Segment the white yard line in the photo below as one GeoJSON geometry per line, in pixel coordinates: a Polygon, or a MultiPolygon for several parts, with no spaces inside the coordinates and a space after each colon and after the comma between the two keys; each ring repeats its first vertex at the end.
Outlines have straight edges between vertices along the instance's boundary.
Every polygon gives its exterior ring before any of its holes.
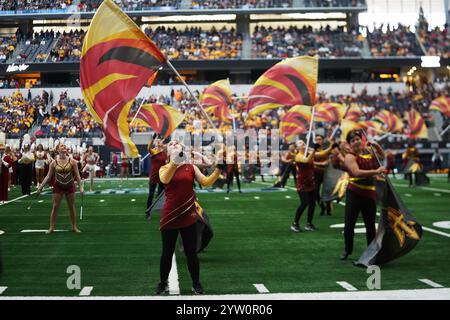
{"type": "MultiPolygon", "coordinates": [[[[436,188],[426,187],[422,187],[420,186],[415,188],[420,189],[431,191],[438,192],[450,193],[450,190],[436,188]]],[[[399,187],[404,187],[409,188],[409,186],[407,185],[394,183],[394,186],[399,187]]]]}
{"type": "Polygon", "coordinates": [[[417,279],[421,282],[430,286],[434,288],[443,288],[443,286],[439,284],[428,279],[417,279]]]}
{"type": "Polygon", "coordinates": [[[353,286],[349,283],[344,281],[337,281],[336,283],[340,286],[348,291],[358,291],[358,289],[353,286]]]}
{"type": "Polygon", "coordinates": [[[0,286],[0,295],[4,293],[8,287],[6,286],[0,286]]]}
{"type": "Polygon", "coordinates": [[[65,300],[220,300],[313,300],[450,300],[450,288],[431,288],[429,289],[393,290],[348,291],[340,292],[297,293],[283,293],[253,294],[208,295],[202,295],[198,296],[194,295],[182,296],[92,296],[87,297],[47,296],[28,296],[0,297],[0,300],[48,300],[52,299],[65,300]]]}
{"type": "Polygon", "coordinates": [[[450,238],[450,234],[445,233],[441,231],[433,229],[428,227],[422,226],[422,229],[429,232],[439,235],[450,238]]]}
{"type": "Polygon", "coordinates": [[[253,284],[253,285],[257,290],[260,293],[269,293],[269,290],[263,285],[265,284],[253,284]]]}
{"type": "Polygon", "coordinates": [[[169,274],[168,284],[169,286],[169,294],[172,295],[180,295],[180,291],[178,273],[175,253],[172,258],[172,265],[171,270],[169,274]]]}
{"type": "MultiPolygon", "coordinates": [[[[22,230],[19,232],[24,233],[44,233],[48,231],[47,229],[35,229],[31,230],[27,229],[26,230],[22,230]]],[[[54,230],[54,232],[67,232],[70,230],[54,230]]]]}
{"type": "Polygon", "coordinates": [[[90,296],[91,292],[93,289],[93,287],[91,286],[85,286],[87,287],[83,287],[79,294],[79,296],[90,296]]]}

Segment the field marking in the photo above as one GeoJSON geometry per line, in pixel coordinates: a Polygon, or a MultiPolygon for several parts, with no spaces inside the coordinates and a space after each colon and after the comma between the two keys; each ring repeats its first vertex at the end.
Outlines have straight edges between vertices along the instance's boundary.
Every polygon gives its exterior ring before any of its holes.
{"type": "Polygon", "coordinates": [[[180,296],[92,296],[84,297],[74,296],[70,297],[66,296],[18,296],[0,297],[0,300],[48,300],[52,299],[65,300],[220,300],[314,300],[388,300],[450,300],[450,288],[428,288],[426,289],[396,290],[379,290],[357,291],[322,292],[300,293],[294,293],[242,294],[216,295],[202,295],[198,296],[194,295],[180,296]]]}
{"type": "Polygon", "coordinates": [[[263,285],[265,284],[253,284],[253,285],[257,290],[260,293],[269,293],[269,290],[263,285]]]}
{"type": "Polygon", "coordinates": [[[227,197],[224,197],[225,200],[229,200],[231,198],[227,197]]]}
{"type": "Polygon", "coordinates": [[[43,200],[39,200],[38,203],[43,203],[45,201],[43,200]]]}
{"type": "Polygon", "coordinates": [[[430,286],[434,288],[443,288],[443,286],[435,282],[428,279],[417,279],[421,282],[430,286]]]}
{"type": "Polygon", "coordinates": [[[1,230],[0,231],[0,235],[6,234],[5,233],[5,231],[1,230]]]}
{"type": "Polygon", "coordinates": [[[438,221],[433,223],[433,226],[440,228],[446,229],[450,229],[450,221],[438,221]]]}
{"type": "Polygon", "coordinates": [[[434,196],[440,197],[442,195],[439,193],[434,193],[434,196]]]}
{"type": "Polygon", "coordinates": [[[6,286],[0,286],[0,295],[2,295],[8,287],[6,286]]]}
{"type": "Polygon", "coordinates": [[[427,227],[426,227],[422,225],[422,229],[430,232],[436,234],[446,237],[450,238],[450,234],[445,233],[441,231],[437,230],[427,227]]]}
{"type": "Polygon", "coordinates": [[[291,196],[287,196],[289,195],[285,196],[286,199],[291,199],[291,196]]]}
{"type": "MultiPolygon", "coordinates": [[[[284,189],[293,190],[293,191],[297,191],[297,189],[293,187],[287,186],[285,186],[284,189]]],[[[273,184],[264,182],[256,182],[263,185],[273,186],[273,184]]]]}
{"type": "Polygon", "coordinates": [[[412,197],[412,195],[408,193],[406,193],[405,196],[408,197],[412,197]]]}
{"type": "Polygon", "coordinates": [[[79,294],[79,296],[90,296],[91,292],[93,289],[93,287],[91,286],[86,286],[84,287],[83,287],[79,294]]]}
{"type": "Polygon", "coordinates": [[[132,200],[131,198],[131,202],[135,202],[137,200],[133,198],[132,200]]]}
{"type": "Polygon", "coordinates": [[[258,196],[254,196],[254,199],[259,200],[261,198],[258,196]]]}
{"type": "MultiPolygon", "coordinates": [[[[19,232],[24,233],[44,233],[48,231],[47,229],[24,229],[26,230],[22,230],[19,232]]],[[[70,230],[54,230],[54,232],[67,232],[70,230]]]]}
{"type": "Polygon", "coordinates": [[[353,286],[349,283],[345,281],[337,281],[336,283],[340,286],[348,291],[358,291],[358,289],[353,286]]]}
{"type": "MultiPolygon", "coordinates": [[[[0,206],[3,206],[11,203],[24,198],[29,196],[33,194],[36,194],[37,191],[33,191],[35,192],[31,192],[30,195],[23,195],[17,198],[10,200],[9,201],[5,203],[1,203],[0,206]]],[[[51,188],[46,188],[45,190],[44,188],[42,192],[45,192],[51,190],[51,188]]]]}
{"type": "Polygon", "coordinates": [[[102,203],[106,201],[103,199],[102,199],[98,201],[102,203]]]}
{"type": "Polygon", "coordinates": [[[179,282],[178,273],[175,254],[173,254],[172,261],[172,266],[169,275],[168,283],[169,287],[169,294],[172,295],[179,295],[180,293],[179,282]]]}
{"type": "MultiPolygon", "coordinates": [[[[441,189],[437,188],[427,187],[423,187],[419,186],[418,189],[421,189],[431,191],[439,192],[450,193],[450,190],[441,189]]],[[[409,188],[409,186],[407,185],[394,183],[394,186],[402,187],[406,187],[409,188]]]]}

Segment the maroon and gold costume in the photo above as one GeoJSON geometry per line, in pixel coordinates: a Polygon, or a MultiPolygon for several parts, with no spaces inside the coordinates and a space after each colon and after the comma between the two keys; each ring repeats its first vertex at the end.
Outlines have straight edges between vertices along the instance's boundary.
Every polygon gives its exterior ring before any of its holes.
{"type": "Polygon", "coordinates": [[[2,161],[1,165],[0,184],[0,201],[8,201],[8,183],[10,178],[9,169],[12,166],[13,162],[13,158],[8,155],[7,155],[3,158],[4,162],[8,163],[8,166],[5,166],[2,161]]]}
{"type": "Polygon", "coordinates": [[[55,159],[55,175],[54,173],[55,178],[54,182],[53,193],[62,194],[67,194],[65,195],[71,194],[76,192],[74,180],[74,169],[71,163],[70,158],[64,165],[60,165],[55,159]]]}
{"type": "Polygon", "coordinates": [[[153,148],[150,152],[151,156],[150,163],[150,174],[149,176],[150,180],[150,184],[155,184],[160,183],[159,174],[159,170],[162,166],[166,164],[167,158],[167,153],[164,151],[158,151],[154,149],[153,148]]]}
{"type": "MultiPolygon", "coordinates": [[[[373,177],[360,178],[354,177],[350,174],[350,180],[348,185],[348,189],[354,192],[360,196],[365,197],[376,200],[375,178],[373,177]]],[[[359,169],[364,170],[375,170],[380,166],[374,158],[372,154],[368,153],[369,154],[362,154],[358,155],[354,154],[358,165],[359,169]]]]}

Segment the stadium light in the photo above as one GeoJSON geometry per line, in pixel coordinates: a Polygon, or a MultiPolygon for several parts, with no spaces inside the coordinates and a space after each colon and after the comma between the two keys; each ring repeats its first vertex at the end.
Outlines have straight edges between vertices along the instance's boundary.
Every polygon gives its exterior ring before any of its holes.
{"type": "Polygon", "coordinates": [[[430,68],[433,67],[440,67],[440,57],[438,56],[422,56],[421,59],[422,63],[421,64],[422,67],[430,68]]]}

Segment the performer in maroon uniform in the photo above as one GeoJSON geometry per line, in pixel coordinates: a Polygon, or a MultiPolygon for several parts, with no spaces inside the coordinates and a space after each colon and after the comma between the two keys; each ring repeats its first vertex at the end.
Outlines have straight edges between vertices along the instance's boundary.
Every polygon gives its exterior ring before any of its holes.
{"type": "Polygon", "coordinates": [[[149,187],[149,193],[147,201],[147,205],[145,215],[145,220],[151,220],[151,208],[157,185],[158,187],[157,197],[165,189],[159,178],[159,170],[162,166],[166,164],[167,156],[166,147],[161,139],[156,137],[156,133],[149,142],[147,148],[150,155],[150,164],[149,187]]]}
{"type": "Polygon", "coordinates": [[[80,232],[76,225],[75,194],[76,190],[74,181],[77,180],[80,193],[84,192],[80,176],[77,165],[77,161],[69,157],[65,144],[61,142],[57,147],[57,151],[58,153],[55,158],[51,163],[49,167],[49,171],[43,182],[36,192],[40,193],[46,184],[51,180],[53,176],[55,177],[53,189],[53,205],[51,213],[50,226],[46,234],[50,234],[54,232],[58,214],[58,210],[64,195],[66,196],[67,203],[70,213],[70,218],[72,226],[72,231],[78,233],[80,232]]]}
{"type": "Polygon", "coordinates": [[[227,192],[228,194],[231,190],[231,185],[233,181],[233,178],[235,175],[239,192],[240,193],[242,193],[241,188],[239,175],[238,158],[237,152],[235,146],[233,146],[233,148],[228,156],[225,152],[224,154],[226,158],[226,176],[227,188],[227,192]]]}
{"type": "Polygon", "coordinates": [[[316,193],[315,188],[314,165],[314,160],[319,161],[327,158],[331,150],[331,148],[321,152],[315,152],[314,148],[309,148],[305,158],[306,144],[300,140],[297,144],[297,149],[298,151],[295,157],[297,175],[296,182],[297,191],[299,195],[301,202],[297,209],[293,224],[292,223],[291,230],[295,232],[300,232],[301,230],[299,225],[299,221],[306,207],[308,207],[308,212],[307,223],[304,230],[311,231],[317,230],[316,229],[312,222],[315,208],[316,193]]]}
{"type": "Polygon", "coordinates": [[[5,151],[1,158],[0,169],[0,203],[3,203],[8,201],[9,184],[10,178],[10,173],[12,166],[13,162],[13,158],[11,148],[8,146],[6,146],[5,151]]]}
{"type": "MultiPolygon", "coordinates": [[[[386,172],[385,167],[380,167],[374,155],[368,150],[363,142],[363,132],[358,129],[349,132],[346,138],[351,148],[351,153],[345,154],[345,167],[349,174],[350,180],[347,189],[345,211],[345,225],[344,230],[345,246],[345,250],[340,259],[345,260],[352,254],[353,248],[354,229],[360,211],[362,214],[366,230],[367,245],[375,238],[376,232],[375,222],[376,218],[376,197],[375,176],[386,172]]],[[[384,151],[376,142],[370,143],[380,160],[384,159],[384,151]]]]}
{"type": "Polygon", "coordinates": [[[218,166],[211,175],[207,177],[203,175],[198,167],[185,161],[186,157],[182,145],[172,140],[167,147],[168,157],[169,163],[161,167],[159,173],[160,180],[164,185],[164,189],[166,198],[162,211],[160,226],[162,241],[162,253],[160,263],[160,283],[157,285],[155,293],[160,294],[168,290],[168,278],[172,263],[172,257],[175,250],[176,241],[179,233],[183,242],[184,251],[186,255],[188,268],[193,282],[192,291],[196,294],[203,294],[203,290],[199,280],[199,261],[197,255],[197,237],[196,224],[198,215],[195,203],[196,197],[194,189],[194,180],[206,187],[211,186],[217,180],[222,170],[218,166]]]}

